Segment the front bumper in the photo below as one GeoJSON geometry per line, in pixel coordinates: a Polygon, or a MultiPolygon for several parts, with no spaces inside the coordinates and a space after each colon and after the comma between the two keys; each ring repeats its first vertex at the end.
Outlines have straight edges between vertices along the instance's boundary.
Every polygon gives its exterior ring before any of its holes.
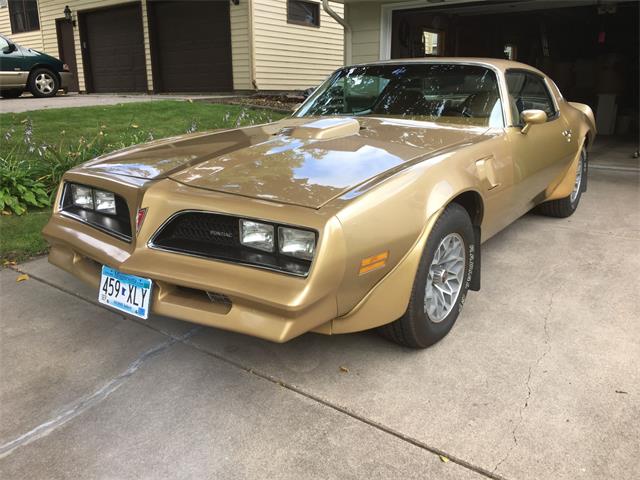
{"type": "Polygon", "coordinates": [[[70,86],[73,79],[73,74],[70,72],[66,72],[62,71],[64,72],[59,72],[60,80],[60,87],[64,92],[68,92],[70,86]]]}
{"type": "MultiPolygon", "coordinates": [[[[250,335],[277,342],[284,342],[313,329],[329,333],[331,321],[338,316],[337,301],[337,289],[344,273],[344,251],[338,219],[323,219],[324,225],[310,225],[321,231],[317,255],[308,278],[303,278],[241,265],[151,249],[147,245],[148,240],[162,222],[171,213],[165,208],[166,198],[171,198],[172,210],[179,211],[186,207],[195,208],[200,200],[215,204],[218,209],[232,211],[239,215],[256,216],[254,203],[244,198],[208,192],[199,198],[199,192],[189,188],[189,195],[184,197],[168,190],[181,188],[171,181],[165,181],[165,188],[153,188],[146,192],[144,204],[149,210],[142,229],[132,243],[127,243],[55,211],[42,233],[51,245],[49,257],[50,262],[94,286],[98,295],[101,268],[104,264],[123,272],[152,279],[154,284],[150,312],[250,335]],[[329,237],[333,238],[330,255],[323,246],[329,237]],[[225,296],[231,303],[214,301],[219,296],[225,296]]],[[[274,212],[263,212],[266,218],[279,220],[274,212]]],[[[296,217],[296,212],[289,211],[288,218],[296,217]]]]}

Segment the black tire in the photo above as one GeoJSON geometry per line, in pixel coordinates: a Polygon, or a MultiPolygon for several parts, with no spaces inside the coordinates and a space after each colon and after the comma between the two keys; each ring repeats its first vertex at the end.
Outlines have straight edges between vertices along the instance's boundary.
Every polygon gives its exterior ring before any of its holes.
{"type": "Polygon", "coordinates": [[[471,282],[474,259],[474,231],[468,212],[461,206],[455,203],[449,205],[435,223],[428,237],[425,248],[415,278],[407,311],[400,319],[379,328],[380,333],[388,339],[401,345],[413,348],[425,348],[437,342],[446,336],[453,326],[463,306],[471,282]],[[456,232],[463,240],[465,256],[464,272],[462,279],[461,288],[450,312],[439,322],[434,322],[425,311],[425,290],[427,283],[427,278],[435,253],[441,242],[446,236],[456,232]]]}
{"type": "Polygon", "coordinates": [[[60,88],[60,81],[57,74],[46,68],[38,68],[31,72],[28,82],[28,88],[34,97],[46,98],[55,96],[60,88]]]}
{"type": "Polygon", "coordinates": [[[4,91],[0,92],[0,96],[3,98],[10,99],[18,98],[22,93],[22,90],[11,90],[9,91],[4,91]]]}
{"type": "Polygon", "coordinates": [[[581,162],[580,166],[581,170],[581,179],[576,196],[572,199],[572,195],[559,199],[546,202],[538,205],[534,211],[537,213],[547,216],[559,218],[565,218],[571,216],[576,210],[580,201],[582,194],[586,189],[588,169],[588,161],[586,149],[584,147],[581,152],[581,162]]]}

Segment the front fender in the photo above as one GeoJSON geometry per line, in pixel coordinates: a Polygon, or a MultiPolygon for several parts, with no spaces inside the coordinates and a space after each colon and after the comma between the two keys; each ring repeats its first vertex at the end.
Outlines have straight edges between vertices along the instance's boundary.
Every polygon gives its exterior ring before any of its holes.
{"type": "MultiPolygon", "coordinates": [[[[402,263],[402,272],[409,272],[401,284],[409,289],[402,297],[393,293],[394,303],[398,300],[397,309],[402,310],[406,305],[405,300],[410,291],[417,264],[407,263],[407,256],[416,249],[421,253],[432,222],[445,207],[460,194],[468,191],[481,192],[481,180],[476,175],[475,161],[477,157],[459,152],[449,152],[423,161],[397,173],[376,186],[363,195],[343,204],[341,209],[337,204],[329,206],[337,209],[336,216],[341,224],[346,247],[345,270],[342,282],[338,289],[338,315],[343,316],[351,313],[378,284],[402,263]],[[364,272],[359,271],[363,260],[379,255],[387,255],[386,263],[379,268],[364,272]]],[[[393,320],[385,316],[382,323],[393,320]]],[[[397,292],[400,287],[394,287],[393,291],[397,292]]]]}
{"type": "Polygon", "coordinates": [[[331,321],[330,333],[337,334],[361,331],[377,327],[391,322],[399,318],[406,312],[412,291],[414,279],[431,229],[443,211],[444,206],[431,215],[415,243],[404,256],[366,295],[350,312],[331,321]]]}

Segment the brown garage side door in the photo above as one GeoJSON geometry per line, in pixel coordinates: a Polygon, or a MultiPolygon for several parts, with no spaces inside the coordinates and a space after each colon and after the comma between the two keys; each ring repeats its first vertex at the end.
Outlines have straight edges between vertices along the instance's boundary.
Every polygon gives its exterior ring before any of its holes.
{"type": "Polygon", "coordinates": [[[159,91],[168,92],[211,92],[232,90],[231,36],[230,31],[229,1],[165,1],[148,2],[152,52],[154,67],[154,88],[159,91]]]}
{"type": "Polygon", "coordinates": [[[122,6],[81,13],[80,19],[82,44],[86,72],[87,90],[91,92],[147,92],[147,84],[141,13],[140,3],[135,3],[122,6]]]}

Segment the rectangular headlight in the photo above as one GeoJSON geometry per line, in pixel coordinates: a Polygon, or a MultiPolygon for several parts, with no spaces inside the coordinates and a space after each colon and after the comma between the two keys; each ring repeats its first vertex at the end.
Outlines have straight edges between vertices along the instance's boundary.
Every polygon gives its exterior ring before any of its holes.
{"type": "Polygon", "coordinates": [[[104,213],[116,215],[116,209],[115,196],[113,193],[99,190],[94,190],[95,204],[95,210],[104,213]]]}
{"type": "Polygon", "coordinates": [[[248,220],[240,219],[240,240],[243,245],[269,252],[274,252],[274,227],[270,225],[248,220]]]}
{"type": "Polygon", "coordinates": [[[285,227],[278,227],[278,233],[279,251],[283,254],[307,260],[312,260],[314,256],[316,243],[315,234],[314,232],[285,227]]]}
{"type": "Polygon", "coordinates": [[[87,209],[94,209],[94,202],[92,188],[80,185],[72,184],[71,187],[73,205],[87,209]]]}

